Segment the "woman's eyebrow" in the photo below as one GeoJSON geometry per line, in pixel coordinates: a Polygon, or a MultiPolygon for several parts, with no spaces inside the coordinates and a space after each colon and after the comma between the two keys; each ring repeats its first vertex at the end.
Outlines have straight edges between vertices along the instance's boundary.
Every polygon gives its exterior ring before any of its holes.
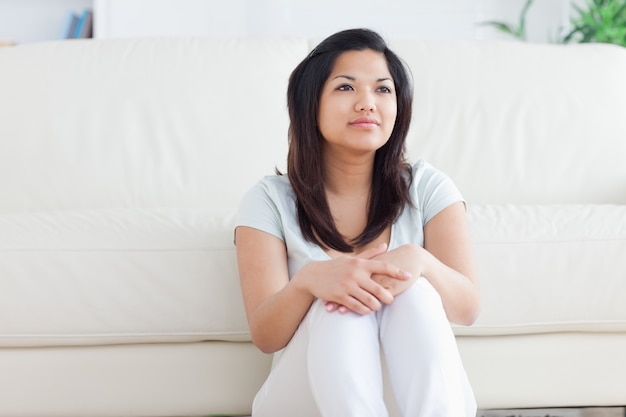
{"type": "MultiPolygon", "coordinates": [[[[353,76],[340,74],[336,76],[332,79],[345,78],[351,81],[356,81],[356,78],[354,77],[353,76]]],[[[389,81],[394,81],[389,77],[383,77],[377,79],[376,82],[389,81]]]]}
{"type": "Polygon", "coordinates": [[[351,81],[355,81],[356,79],[355,77],[348,75],[341,75],[341,74],[336,76],[332,79],[345,78],[351,81]]]}

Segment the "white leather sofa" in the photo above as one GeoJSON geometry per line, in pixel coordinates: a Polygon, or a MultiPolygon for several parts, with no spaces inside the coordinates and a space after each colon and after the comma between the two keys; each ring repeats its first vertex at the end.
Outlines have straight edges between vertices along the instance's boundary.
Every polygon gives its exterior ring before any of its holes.
{"type": "MultiPolygon", "coordinates": [[[[313,46],[307,39],[169,39],[64,41],[0,48],[0,417],[195,416],[221,413],[249,414],[252,397],[266,376],[272,360],[251,345],[239,292],[231,220],[241,195],[259,178],[285,166],[287,123],[285,96],[288,74],[313,46]]],[[[483,312],[474,327],[455,329],[463,358],[481,408],[549,407],[626,405],[626,49],[605,45],[553,45],[477,42],[391,41],[392,46],[410,64],[415,81],[414,118],[408,146],[411,160],[424,158],[451,176],[466,196],[483,294],[483,312]]]]}

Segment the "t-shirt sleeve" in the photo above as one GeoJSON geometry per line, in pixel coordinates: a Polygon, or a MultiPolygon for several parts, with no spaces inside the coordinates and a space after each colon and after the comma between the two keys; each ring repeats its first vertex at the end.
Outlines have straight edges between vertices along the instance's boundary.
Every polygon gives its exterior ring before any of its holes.
{"type": "Polygon", "coordinates": [[[436,169],[429,164],[422,161],[414,166],[414,201],[422,213],[423,225],[444,209],[452,204],[460,201],[465,203],[463,196],[454,183],[445,173],[436,169]]]}
{"type": "Polygon", "coordinates": [[[257,229],[271,234],[279,238],[284,241],[285,240],[280,213],[275,201],[272,197],[273,191],[270,185],[267,181],[262,180],[250,189],[242,198],[235,216],[235,229],[240,226],[245,226],[257,229]]]}

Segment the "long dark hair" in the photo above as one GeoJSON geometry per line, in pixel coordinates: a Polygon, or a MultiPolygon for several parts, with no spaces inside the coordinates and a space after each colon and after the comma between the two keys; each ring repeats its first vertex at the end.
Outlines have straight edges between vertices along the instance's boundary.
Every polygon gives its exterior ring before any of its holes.
{"type": "Polygon", "coordinates": [[[368,29],[352,29],[335,33],[323,41],[295,68],[290,77],[287,94],[287,101],[290,120],[287,174],[297,198],[297,211],[299,224],[304,237],[308,240],[326,248],[331,248],[341,252],[349,252],[372,241],[397,219],[406,204],[410,204],[409,185],[411,181],[411,168],[405,158],[405,142],[410,123],[412,104],[412,87],[407,68],[397,55],[389,49],[380,35],[368,29]],[[323,138],[318,127],[319,102],[323,87],[331,73],[338,57],[345,51],[372,49],[383,54],[394,82],[397,100],[397,116],[390,138],[385,145],[376,151],[367,223],[362,233],[349,242],[339,233],[331,214],[325,192],[322,158],[323,138]]]}

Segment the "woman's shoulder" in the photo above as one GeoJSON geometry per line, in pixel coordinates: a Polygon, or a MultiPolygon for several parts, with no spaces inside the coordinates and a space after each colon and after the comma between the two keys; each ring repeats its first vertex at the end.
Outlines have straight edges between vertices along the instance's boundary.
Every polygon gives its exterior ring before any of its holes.
{"type": "Polygon", "coordinates": [[[250,200],[261,200],[272,201],[276,204],[292,198],[293,194],[293,190],[287,176],[281,175],[268,175],[257,181],[257,183],[252,186],[245,195],[244,200],[250,202],[250,200]]]}
{"type": "Polygon", "coordinates": [[[432,176],[445,175],[444,173],[436,168],[430,163],[425,160],[421,159],[412,164],[412,175],[414,184],[417,183],[423,179],[431,178],[432,176]]]}
{"type": "Polygon", "coordinates": [[[265,186],[280,187],[284,187],[290,185],[288,177],[286,175],[278,174],[274,174],[272,175],[268,175],[261,178],[258,182],[258,184],[264,184],[265,186]]]}
{"type": "Polygon", "coordinates": [[[435,167],[425,160],[420,160],[413,164],[413,179],[410,193],[413,201],[419,209],[426,213],[430,213],[427,218],[431,217],[442,209],[456,201],[464,201],[462,196],[456,185],[448,175],[435,167]]]}
{"type": "Polygon", "coordinates": [[[284,240],[284,231],[285,214],[290,211],[292,196],[292,190],[288,178],[280,175],[271,175],[262,178],[246,192],[240,202],[235,218],[235,227],[240,226],[246,226],[258,229],[274,235],[284,240]]]}
{"type": "Polygon", "coordinates": [[[280,191],[284,191],[291,190],[291,186],[288,177],[284,175],[274,174],[276,175],[269,175],[265,176],[258,180],[256,184],[253,185],[252,189],[258,189],[280,191]]]}
{"type": "Polygon", "coordinates": [[[422,200],[426,197],[433,195],[451,194],[456,195],[460,194],[455,184],[449,176],[444,172],[437,168],[427,161],[423,160],[419,160],[412,165],[412,176],[411,191],[412,197],[422,200]]]}

